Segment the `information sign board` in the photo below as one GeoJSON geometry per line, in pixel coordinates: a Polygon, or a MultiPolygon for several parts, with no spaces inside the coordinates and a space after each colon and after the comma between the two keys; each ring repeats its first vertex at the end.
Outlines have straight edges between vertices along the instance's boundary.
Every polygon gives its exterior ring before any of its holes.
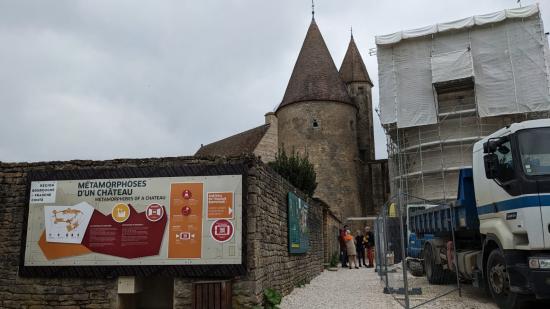
{"type": "Polygon", "coordinates": [[[42,181],[32,181],[30,185],[27,231],[26,235],[24,266],[106,266],[123,265],[242,264],[242,175],[222,175],[218,176],[202,176],[65,180],[50,179],[42,181]]]}
{"type": "Polygon", "coordinates": [[[289,192],[288,197],[288,224],[289,246],[289,252],[299,254],[308,252],[309,248],[309,231],[307,222],[308,220],[308,212],[309,206],[300,198],[292,192],[289,192]]]}

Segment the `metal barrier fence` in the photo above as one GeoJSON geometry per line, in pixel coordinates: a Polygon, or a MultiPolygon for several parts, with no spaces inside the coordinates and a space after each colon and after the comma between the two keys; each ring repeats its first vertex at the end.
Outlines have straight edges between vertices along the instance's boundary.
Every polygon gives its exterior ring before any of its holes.
{"type": "Polygon", "coordinates": [[[459,294],[452,297],[461,296],[460,282],[456,273],[451,271],[456,258],[454,243],[454,227],[452,218],[446,222],[451,225],[451,232],[446,243],[433,250],[427,250],[433,242],[432,235],[417,235],[409,230],[409,215],[415,211],[427,209],[438,205],[423,199],[404,194],[399,194],[388,201],[382,208],[375,222],[374,227],[376,251],[376,270],[384,284],[384,293],[391,294],[402,307],[407,309],[419,307],[455,292],[459,294]],[[437,260],[453,261],[443,265],[431,262],[437,260]]]}

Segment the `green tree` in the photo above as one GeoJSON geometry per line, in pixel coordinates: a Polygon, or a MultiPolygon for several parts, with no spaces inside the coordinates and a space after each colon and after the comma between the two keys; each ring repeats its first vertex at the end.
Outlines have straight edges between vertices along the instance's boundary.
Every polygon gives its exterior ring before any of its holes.
{"type": "Polygon", "coordinates": [[[267,164],[297,188],[312,197],[317,186],[316,178],[316,174],[313,166],[308,159],[307,153],[305,156],[301,156],[293,150],[290,156],[288,156],[283,148],[279,150],[274,161],[267,164]]]}

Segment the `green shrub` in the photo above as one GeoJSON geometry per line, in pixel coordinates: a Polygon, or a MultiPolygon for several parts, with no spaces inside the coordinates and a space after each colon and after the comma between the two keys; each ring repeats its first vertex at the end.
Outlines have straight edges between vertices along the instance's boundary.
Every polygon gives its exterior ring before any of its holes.
{"type": "Polygon", "coordinates": [[[267,163],[283,177],[289,181],[294,186],[310,196],[312,197],[317,186],[316,179],[316,173],[313,166],[308,159],[307,154],[303,157],[294,151],[288,156],[283,147],[276,156],[275,161],[267,163]]]}
{"type": "Polygon", "coordinates": [[[331,255],[330,263],[330,267],[337,267],[339,262],[339,256],[338,252],[334,252],[332,256],[331,255]]]}
{"type": "Polygon", "coordinates": [[[280,308],[278,306],[281,302],[282,298],[282,294],[279,292],[271,288],[269,288],[264,291],[265,300],[265,304],[264,308],[269,309],[276,309],[280,308]]]}

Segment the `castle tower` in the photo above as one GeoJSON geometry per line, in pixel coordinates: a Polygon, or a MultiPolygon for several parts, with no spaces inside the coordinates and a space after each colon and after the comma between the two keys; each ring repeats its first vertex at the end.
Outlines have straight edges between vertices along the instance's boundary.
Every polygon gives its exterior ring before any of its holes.
{"type": "Polygon", "coordinates": [[[353,35],[351,37],[348,48],[339,71],[341,77],[347,86],[348,92],[353,102],[358,108],[357,132],[358,138],[358,144],[360,157],[363,162],[371,161],[375,159],[373,124],[372,101],[372,89],[373,85],[361,56],[354,40],[353,35]]]}
{"type": "Polygon", "coordinates": [[[315,195],[329,204],[333,213],[342,218],[362,215],[359,192],[358,153],[356,128],[357,124],[357,108],[351,99],[335,65],[314,18],[312,19],[282,101],[276,111],[278,122],[278,138],[279,148],[284,148],[288,152],[294,150],[301,154],[307,153],[315,168],[318,184],[315,195]]]}
{"type": "Polygon", "coordinates": [[[376,206],[373,196],[373,183],[376,177],[378,166],[372,164],[375,159],[372,104],[372,89],[373,85],[361,56],[355,42],[352,33],[350,41],[339,72],[342,79],[345,83],[349,94],[353,102],[358,107],[357,122],[357,142],[360,160],[357,165],[360,188],[361,205],[364,205],[365,214],[373,214],[376,206]]]}

